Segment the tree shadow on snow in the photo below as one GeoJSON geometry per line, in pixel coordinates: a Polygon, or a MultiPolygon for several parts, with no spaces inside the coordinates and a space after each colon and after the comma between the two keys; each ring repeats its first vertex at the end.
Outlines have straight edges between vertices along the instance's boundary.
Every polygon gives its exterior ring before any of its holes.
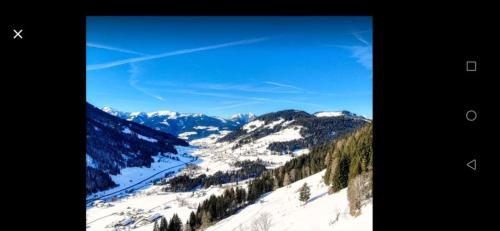
{"type": "Polygon", "coordinates": [[[316,196],[311,198],[307,203],[309,203],[327,194],[327,192],[323,192],[325,193],[322,193],[316,196]]]}

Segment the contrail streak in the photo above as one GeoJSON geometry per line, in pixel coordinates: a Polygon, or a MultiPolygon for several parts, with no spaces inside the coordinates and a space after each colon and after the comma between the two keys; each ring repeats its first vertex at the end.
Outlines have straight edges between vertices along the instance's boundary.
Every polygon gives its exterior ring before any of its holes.
{"type": "Polygon", "coordinates": [[[115,47],[99,44],[87,42],[86,45],[87,47],[98,48],[113,51],[125,53],[140,55],[146,55],[143,53],[126,49],[115,47]]]}
{"type": "Polygon", "coordinates": [[[87,65],[87,71],[99,70],[126,64],[140,62],[145,61],[162,58],[172,56],[186,54],[203,51],[234,46],[247,44],[251,44],[260,42],[265,41],[269,39],[268,37],[264,37],[260,38],[250,39],[226,43],[196,48],[186,49],[168,52],[155,55],[149,55],[135,58],[131,58],[102,64],[87,65]]]}

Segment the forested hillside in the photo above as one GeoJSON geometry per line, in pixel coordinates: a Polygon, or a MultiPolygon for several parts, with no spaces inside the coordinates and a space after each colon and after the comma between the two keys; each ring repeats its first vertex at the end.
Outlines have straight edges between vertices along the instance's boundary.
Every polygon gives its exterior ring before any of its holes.
{"type": "Polygon", "coordinates": [[[122,119],[104,112],[90,104],[87,103],[86,112],[86,127],[87,131],[86,150],[86,160],[87,164],[86,179],[87,193],[92,193],[115,186],[108,175],[115,175],[119,174],[121,169],[128,167],[149,167],[153,161],[153,156],[165,153],[177,154],[176,145],[187,146],[187,142],[170,134],[164,133],[136,123],[122,119]]]}
{"type": "Polygon", "coordinates": [[[285,141],[277,141],[269,144],[268,149],[278,153],[289,153],[297,150],[306,148],[311,149],[319,145],[325,144],[331,141],[351,132],[367,123],[367,119],[349,112],[344,112],[337,116],[319,116],[308,114],[307,112],[296,110],[284,110],[279,112],[268,113],[258,117],[250,123],[219,139],[219,141],[226,142],[230,142],[237,141],[237,145],[232,148],[237,148],[244,144],[250,143],[269,135],[275,133],[288,129],[297,130],[302,138],[285,141]]]}
{"type": "Polygon", "coordinates": [[[326,170],[324,178],[325,182],[331,186],[332,192],[336,192],[348,186],[348,196],[351,208],[350,211],[353,216],[357,214],[363,200],[371,197],[372,193],[373,158],[373,144],[372,123],[360,129],[353,134],[336,142],[331,151],[327,152],[326,161],[326,170]]]}
{"type": "Polygon", "coordinates": [[[287,162],[284,166],[274,169],[264,171],[261,176],[249,182],[247,191],[240,188],[226,190],[223,195],[211,197],[200,205],[188,222],[192,229],[204,228],[224,218],[233,214],[247,205],[253,203],[266,193],[273,191],[281,187],[286,186],[300,180],[326,169],[324,180],[325,184],[330,185],[332,193],[348,187],[349,212],[354,216],[359,215],[362,202],[371,197],[373,161],[373,150],[372,145],[373,139],[371,122],[349,134],[344,135],[342,138],[324,145],[321,145],[313,149],[309,154],[297,157],[287,162]]]}

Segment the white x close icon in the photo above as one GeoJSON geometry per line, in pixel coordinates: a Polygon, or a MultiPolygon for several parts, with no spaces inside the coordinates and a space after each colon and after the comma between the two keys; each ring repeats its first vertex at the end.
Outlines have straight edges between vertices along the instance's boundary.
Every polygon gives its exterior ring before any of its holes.
{"type": "Polygon", "coordinates": [[[13,39],[17,39],[18,38],[23,39],[22,35],[20,34],[24,31],[22,29],[18,31],[15,29],[13,29],[13,31],[15,34],[13,38],[13,39]]]}

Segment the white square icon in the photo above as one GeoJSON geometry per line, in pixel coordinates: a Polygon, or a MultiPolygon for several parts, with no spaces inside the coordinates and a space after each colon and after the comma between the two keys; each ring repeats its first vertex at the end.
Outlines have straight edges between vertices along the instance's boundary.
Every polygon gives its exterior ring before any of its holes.
{"type": "Polygon", "coordinates": [[[466,61],[466,71],[469,72],[475,72],[477,69],[477,65],[476,61],[466,61]]]}

